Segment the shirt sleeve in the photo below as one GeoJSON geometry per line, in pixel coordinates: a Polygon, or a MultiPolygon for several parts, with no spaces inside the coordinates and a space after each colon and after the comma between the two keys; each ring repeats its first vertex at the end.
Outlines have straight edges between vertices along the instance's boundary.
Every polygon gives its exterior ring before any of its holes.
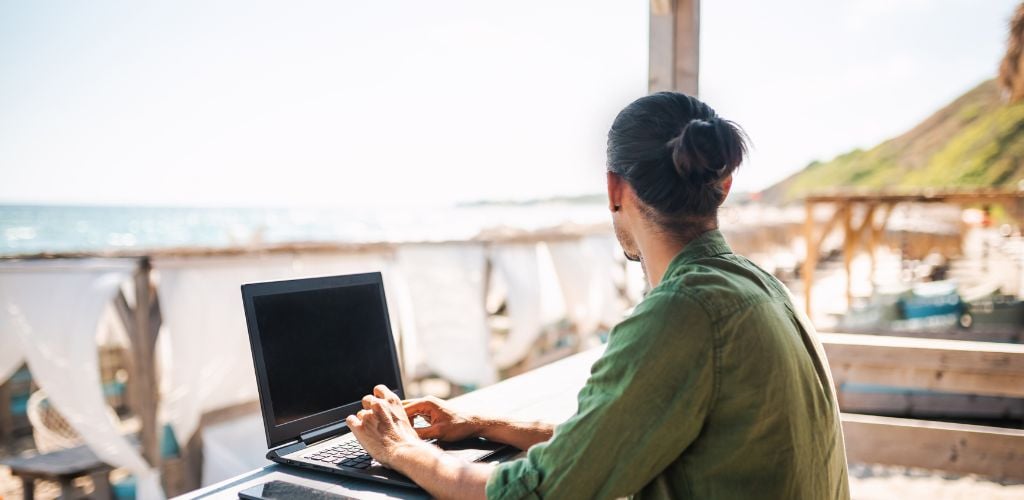
{"type": "Polygon", "coordinates": [[[696,438],[713,401],[715,389],[715,334],[707,314],[699,304],[678,291],[655,291],[639,304],[633,314],[613,329],[605,353],[593,366],[590,377],[578,396],[578,413],[557,427],[550,441],[531,447],[526,457],[499,465],[489,478],[486,490],[489,499],[553,498],[618,498],[636,493],[672,463],[696,438]]]}

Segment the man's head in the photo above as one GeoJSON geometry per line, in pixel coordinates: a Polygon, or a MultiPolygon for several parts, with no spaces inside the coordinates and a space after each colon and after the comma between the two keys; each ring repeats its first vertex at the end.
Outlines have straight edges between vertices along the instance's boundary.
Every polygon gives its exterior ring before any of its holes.
{"type": "Polygon", "coordinates": [[[641,256],[637,241],[639,236],[652,233],[684,244],[704,232],[717,227],[717,210],[725,199],[731,186],[733,173],[747,152],[746,136],[736,124],[718,117],[714,110],[696,98],[678,93],[662,92],[635,100],[618,114],[608,134],[607,155],[609,207],[611,211],[616,234],[628,259],[639,260],[641,256]]]}

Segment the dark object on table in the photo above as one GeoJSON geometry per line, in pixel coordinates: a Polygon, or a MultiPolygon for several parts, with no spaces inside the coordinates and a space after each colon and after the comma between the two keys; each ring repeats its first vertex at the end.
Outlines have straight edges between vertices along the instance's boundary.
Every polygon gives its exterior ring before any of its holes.
{"type": "Polygon", "coordinates": [[[45,454],[28,457],[8,457],[0,460],[0,464],[10,467],[12,475],[19,477],[23,485],[23,497],[27,500],[34,498],[34,486],[37,479],[57,481],[60,485],[62,498],[73,498],[76,494],[72,481],[79,477],[88,476],[92,478],[95,490],[90,497],[100,499],[111,499],[112,495],[108,475],[112,467],[103,462],[86,446],[76,447],[45,454]]]}
{"type": "Polygon", "coordinates": [[[328,491],[312,488],[294,483],[275,480],[239,492],[239,498],[251,500],[283,500],[300,499],[323,500],[346,500],[355,498],[348,496],[328,491]]]}

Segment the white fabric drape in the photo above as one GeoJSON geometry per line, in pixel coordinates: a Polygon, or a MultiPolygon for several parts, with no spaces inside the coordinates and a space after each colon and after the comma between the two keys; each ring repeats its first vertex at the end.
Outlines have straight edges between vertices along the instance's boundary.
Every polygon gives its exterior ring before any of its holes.
{"type": "MultiPolygon", "coordinates": [[[[273,256],[256,258],[155,260],[154,265],[160,276],[160,297],[165,329],[161,335],[160,356],[164,363],[163,390],[163,412],[181,442],[187,441],[196,430],[203,414],[209,411],[259,399],[242,302],[241,286],[246,283],[362,273],[382,272],[386,290],[389,286],[389,263],[385,257],[375,254],[354,255],[273,256]]],[[[249,436],[253,444],[237,450],[224,446],[213,436],[203,437],[204,457],[203,486],[223,480],[229,472],[238,473],[241,465],[252,468],[253,457],[261,458],[267,449],[257,433],[249,436]]],[[[388,302],[394,326],[394,303],[388,302]]]]}
{"type": "MultiPolygon", "coordinates": [[[[252,356],[245,322],[240,290],[242,284],[262,281],[381,271],[388,289],[388,263],[383,256],[374,254],[353,255],[279,256],[253,258],[156,260],[153,264],[159,274],[160,298],[164,323],[160,346],[163,363],[163,412],[181,442],[187,441],[197,429],[201,415],[209,411],[258,399],[252,356]]],[[[204,455],[230,461],[231,450],[217,447],[215,440],[207,442],[204,436],[204,455]]],[[[203,484],[209,484],[225,478],[204,471],[203,484]]],[[[207,469],[213,472],[232,469],[214,467],[207,469]]],[[[255,439],[262,447],[261,432],[255,439]]]]}
{"type": "Polygon", "coordinates": [[[50,261],[13,263],[0,266],[0,327],[5,353],[4,362],[9,366],[13,357],[10,353],[19,350],[23,354],[35,381],[47,395],[49,400],[99,458],[110,465],[127,468],[137,477],[137,497],[145,500],[163,497],[157,472],[150,468],[139,452],[120,432],[110,417],[101,386],[96,338],[99,319],[121,285],[131,274],[135,266],[135,261],[106,263],[50,261]]]}
{"type": "Polygon", "coordinates": [[[258,399],[251,351],[243,312],[240,288],[243,283],[362,272],[380,271],[387,266],[381,255],[363,255],[294,257],[280,256],[256,258],[155,260],[153,266],[159,272],[160,296],[164,326],[162,334],[161,358],[164,362],[163,391],[163,411],[179,439],[185,441],[193,435],[204,412],[258,399]]]}
{"type": "MultiPolygon", "coordinates": [[[[21,349],[20,344],[13,327],[6,323],[9,319],[7,311],[7,298],[0,296],[0,316],[0,384],[9,379],[24,361],[24,356],[21,349]]],[[[0,274],[0,287],[3,287],[3,276],[0,274]]]]}
{"type": "Polygon", "coordinates": [[[621,275],[621,264],[617,260],[615,252],[617,245],[610,237],[600,236],[593,236],[574,241],[562,241],[547,243],[565,300],[568,318],[577,326],[579,332],[585,336],[592,334],[601,326],[612,327],[622,319],[624,304],[615,285],[617,272],[621,275]]]}
{"type": "MultiPolygon", "coordinates": [[[[412,309],[403,325],[408,327],[406,338],[413,335],[418,346],[414,359],[407,360],[407,366],[425,365],[438,374],[456,383],[481,386],[493,383],[496,379],[496,372],[489,355],[489,335],[483,303],[485,299],[484,280],[485,256],[482,244],[452,244],[448,245],[404,245],[397,250],[397,259],[412,309]]],[[[408,313],[403,309],[403,318],[408,313]]]]}
{"type": "Polygon", "coordinates": [[[544,245],[536,243],[495,245],[491,253],[496,273],[500,276],[505,288],[507,311],[510,324],[507,338],[494,355],[496,365],[500,368],[508,368],[523,360],[531,350],[542,333],[545,326],[563,317],[565,311],[551,262],[551,257],[544,245]]]}

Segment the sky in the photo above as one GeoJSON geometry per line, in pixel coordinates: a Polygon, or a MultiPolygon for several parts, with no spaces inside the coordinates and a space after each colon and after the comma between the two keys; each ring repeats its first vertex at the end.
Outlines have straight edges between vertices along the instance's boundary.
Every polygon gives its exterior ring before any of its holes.
{"type": "MultiPolygon", "coordinates": [[[[613,0],[430,1],[164,2],[0,0],[0,203],[267,206],[442,204],[487,199],[524,199],[602,192],[605,134],[617,111],[647,91],[648,3],[613,0]]],[[[702,2],[700,97],[746,129],[754,143],[753,153],[736,177],[736,189],[750,191],[764,188],[814,160],[872,145],[910,127],[958,95],[994,75],[1005,46],[1006,28],[1014,0],[858,0],[798,1],[716,0],[702,2]]]]}

